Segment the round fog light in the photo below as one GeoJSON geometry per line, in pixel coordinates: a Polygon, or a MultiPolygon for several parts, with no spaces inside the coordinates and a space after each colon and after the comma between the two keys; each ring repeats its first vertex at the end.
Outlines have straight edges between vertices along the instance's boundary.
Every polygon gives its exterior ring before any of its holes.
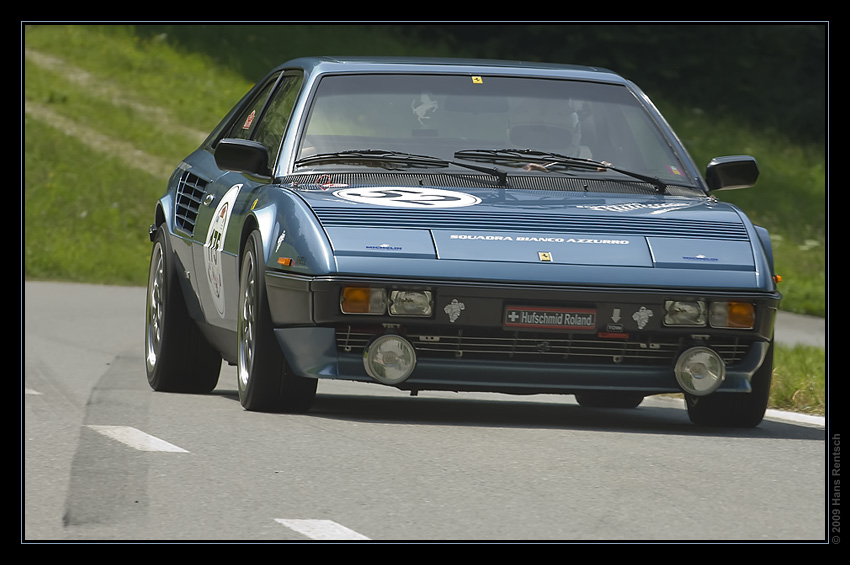
{"type": "Polygon", "coordinates": [[[365,368],[370,377],[383,384],[392,385],[400,384],[410,376],[416,364],[416,356],[413,346],[405,339],[397,335],[387,334],[379,337],[369,344],[365,350],[363,358],[365,368]]]}
{"type": "Polygon", "coordinates": [[[712,349],[705,347],[694,347],[687,350],[680,355],[675,367],[675,375],[678,383],[685,392],[698,396],[708,395],[716,390],[725,379],[725,364],[719,355],[712,349]]]}

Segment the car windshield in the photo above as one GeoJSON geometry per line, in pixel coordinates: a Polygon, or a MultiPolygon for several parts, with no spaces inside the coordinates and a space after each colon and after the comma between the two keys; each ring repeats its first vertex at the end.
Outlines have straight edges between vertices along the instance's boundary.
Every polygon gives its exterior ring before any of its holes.
{"type": "Polygon", "coordinates": [[[364,74],[329,76],[322,79],[313,101],[296,160],[351,151],[375,150],[413,154],[449,160],[459,158],[503,162],[511,156],[503,150],[528,150],[606,162],[616,167],[678,184],[691,184],[683,174],[684,169],[646,110],[629,90],[622,86],[575,80],[541,79],[494,76],[364,74]]]}

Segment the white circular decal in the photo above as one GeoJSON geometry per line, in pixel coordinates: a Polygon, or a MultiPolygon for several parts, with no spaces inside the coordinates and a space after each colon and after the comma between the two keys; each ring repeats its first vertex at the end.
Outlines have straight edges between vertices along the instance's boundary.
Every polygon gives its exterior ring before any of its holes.
{"type": "Polygon", "coordinates": [[[218,204],[210,224],[204,247],[204,255],[208,281],[211,294],[219,315],[223,318],[225,305],[223,291],[224,284],[221,261],[221,256],[225,237],[235,201],[243,184],[237,184],[232,186],[218,204]]]}
{"type": "Polygon", "coordinates": [[[389,188],[373,187],[365,187],[363,188],[351,188],[335,191],[334,195],[340,198],[358,203],[409,208],[447,208],[471,206],[482,202],[479,198],[466,193],[433,188],[411,187],[393,187],[389,188]]]}

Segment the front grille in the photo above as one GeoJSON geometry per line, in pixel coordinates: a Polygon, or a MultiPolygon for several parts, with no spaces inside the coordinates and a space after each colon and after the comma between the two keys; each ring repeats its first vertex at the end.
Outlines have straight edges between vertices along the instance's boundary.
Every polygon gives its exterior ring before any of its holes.
{"type": "MultiPolygon", "coordinates": [[[[539,362],[559,363],[566,362],[596,364],[654,366],[673,366],[679,354],[690,345],[690,340],[686,338],[670,337],[655,337],[642,340],[598,337],[592,334],[563,334],[491,331],[476,331],[467,329],[441,332],[409,330],[404,335],[413,345],[419,358],[467,359],[494,361],[539,362]]],[[[342,353],[351,353],[360,355],[371,340],[384,331],[345,326],[337,328],[336,336],[338,350],[342,353]]],[[[736,339],[710,341],[709,345],[720,354],[727,366],[738,364],[748,352],[748,345],[736,339]]]]}
{"type": "Polygon", "coordinates": [[[207,183],[198,177],[188,172],[184,172],[178,182],[176,193],[175,210],[175,225],[190,235],[193,234],[201,201],[204,195],[207,183]]]}

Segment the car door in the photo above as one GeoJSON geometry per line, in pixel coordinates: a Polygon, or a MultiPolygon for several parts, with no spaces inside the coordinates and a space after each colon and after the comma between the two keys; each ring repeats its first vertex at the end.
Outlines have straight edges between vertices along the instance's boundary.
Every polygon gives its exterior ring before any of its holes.
{"type": "MultiPolygon", "coordinates": [[[[198,277],[197,286],[207,323],[233,330],[236,324],[236,307],[238,294],[239,244],[241,228],[257,189],[267,183],[267,179],[258,179],[235,172],[222,171],[223,174],[208,184],[200,206],[194,235],[193,256],[194,267],[198,277]]],[[[280,74],[269,76],[266,82],[236,115],[222,137],[254,140],[264,144],[268,150],[271,160],[276,158],[288,121],[291,105],[288,101],[300,83],[299,76],[280,74]]]]}

